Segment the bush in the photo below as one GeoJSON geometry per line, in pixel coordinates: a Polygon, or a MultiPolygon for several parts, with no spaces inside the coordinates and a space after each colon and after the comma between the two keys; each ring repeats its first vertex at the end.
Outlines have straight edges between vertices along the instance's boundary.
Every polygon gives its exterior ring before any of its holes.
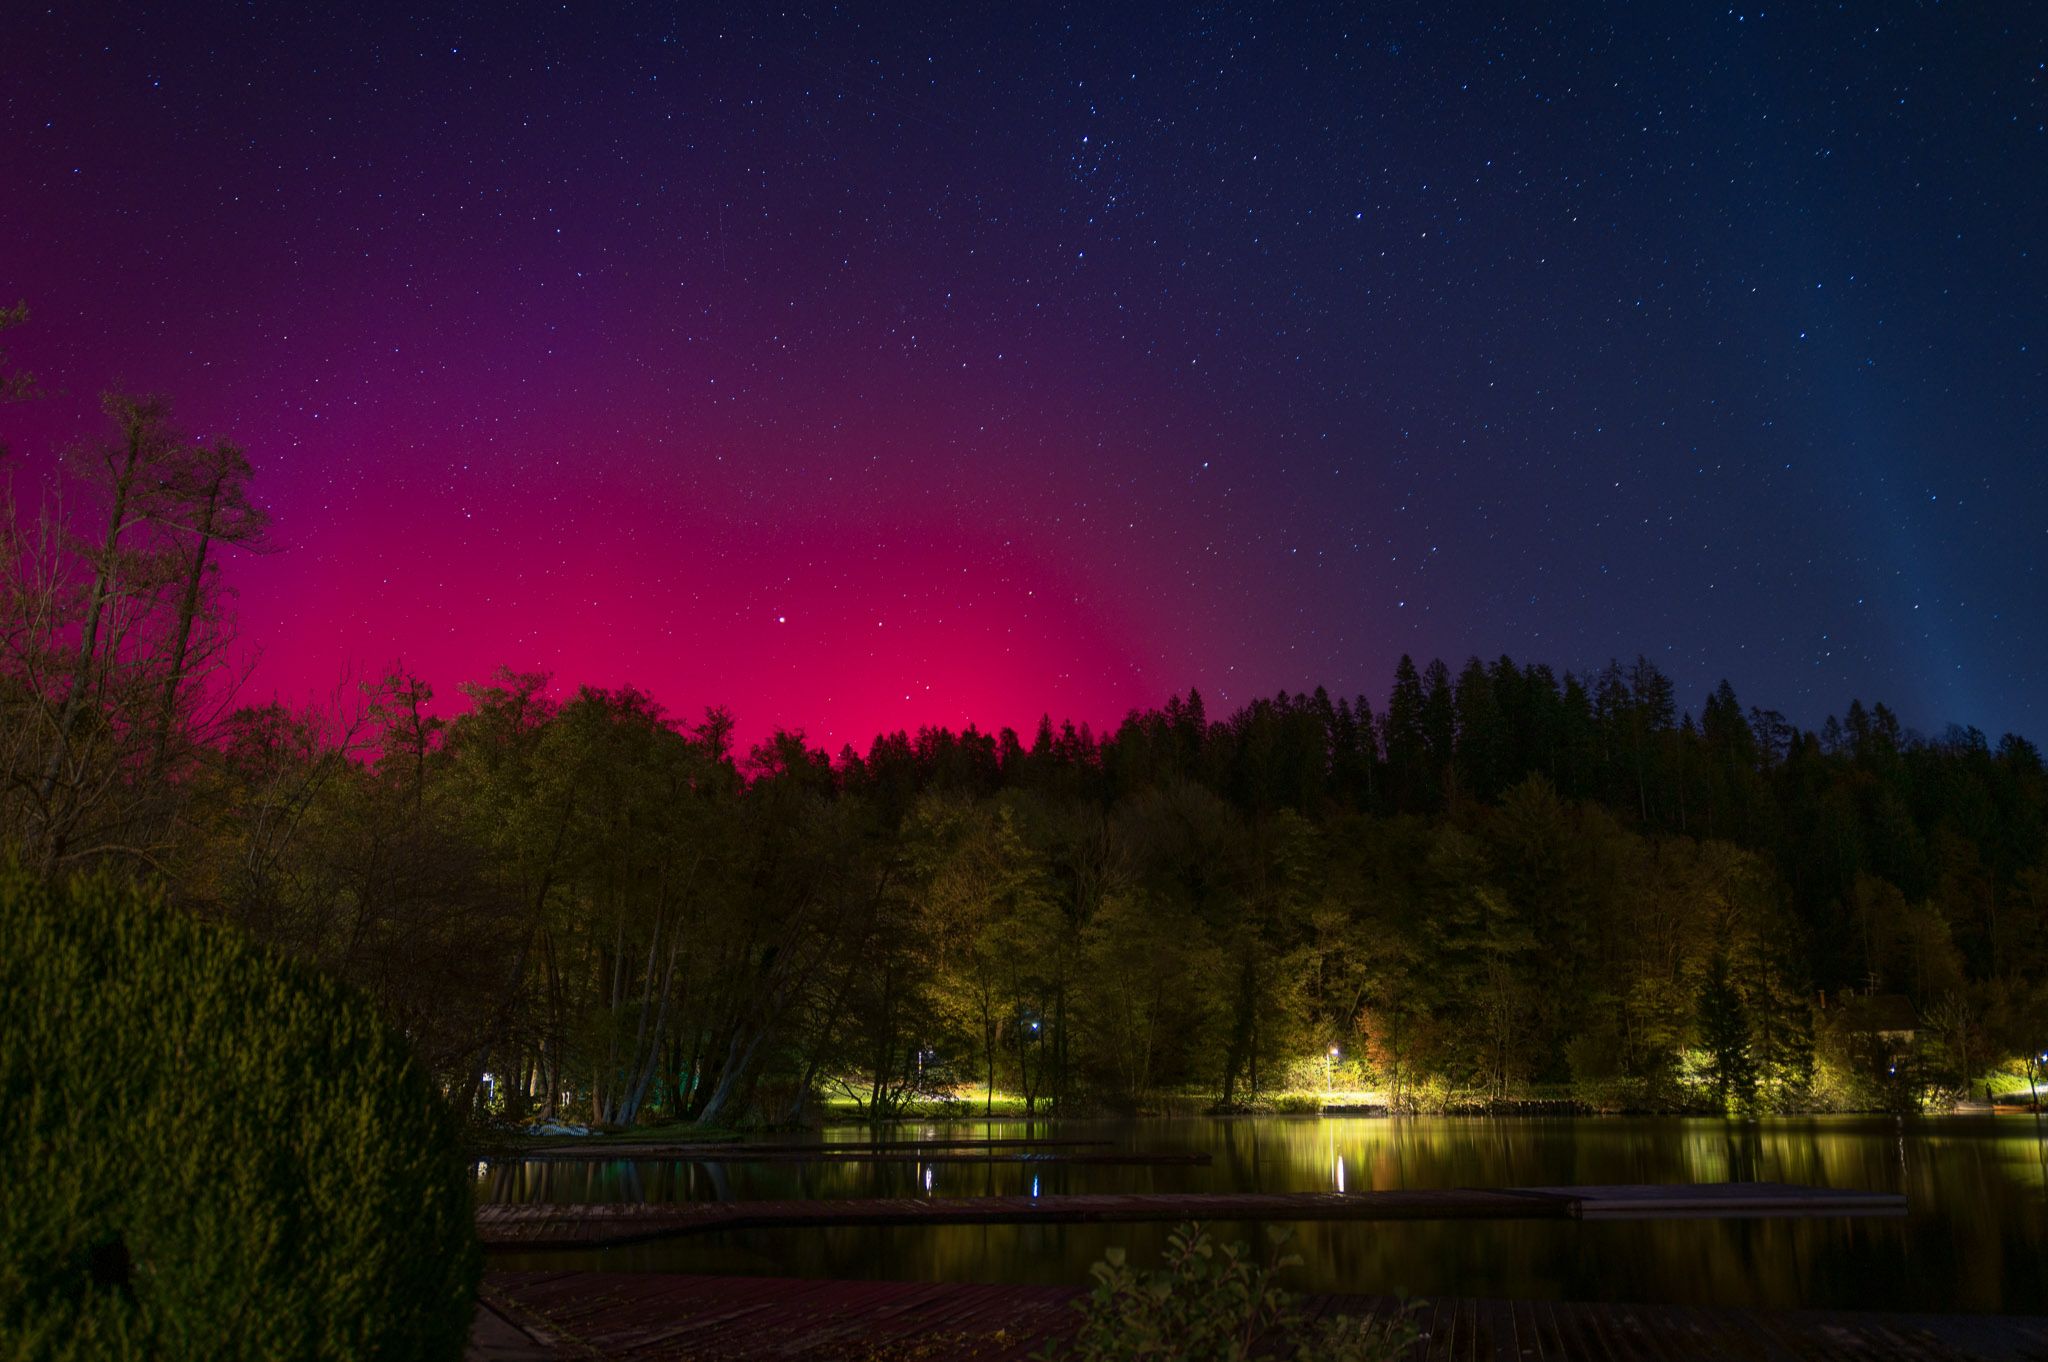
{"type": "Polygon", "coordinates": [[[1322,1093],[1312,1092],[1281,1092],[1270,1095],[1263,1104],[1272,1114],[1285,1115],[1319,1114],[1322,1110],[1326,1099],[1322,1093]]]}
{"type": "Polygon", "coordinates": [[[1420,1336],[1409,1308],[1378,1328],[1342,1315],[1308,1323],[1293,1296],[1276,1285],[1277,1275],[1300,1260],[1282,1253],[1288,1232],[1269,1231],[1274,1252],[1264,1265],[1253,1259],[1243,1243],[1220,1247],[1199,1224],[1185,1224],[1172,1234],[1160,1269],[1145,1274],[1128,1267],[1122,1249],[1111,1249],[1091,1270],[1097,1284],[1079,1304],[1084,1320],[1071,1344],[1051,1339],[1036,1357],[1039,1362],[1247,1362],[1254,1357],[1304,1362],[1389,1362],[1408,1353],[1420,1336]]]}
{"type": "Polygon", "coordinates": [[[0,867],[0,1083],[7,1127],[0,1158],[0,1356],[30,1358],[455,1358],[465,1346],[480,1262],[457,1125],[433,1083],[364,996],[106,880],[76,882],[67,890],[0,867]]]}

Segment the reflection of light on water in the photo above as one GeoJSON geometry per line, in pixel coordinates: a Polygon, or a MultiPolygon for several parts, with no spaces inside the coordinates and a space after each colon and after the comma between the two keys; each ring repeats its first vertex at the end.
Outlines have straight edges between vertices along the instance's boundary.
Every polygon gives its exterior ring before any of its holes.
{"type": "Polygon", "coordinates": [[[924,1171],[923,1180],[923,1184],[925,1189],[928,1193],[932,1190],[934,1181],[934,1168],[927,1166],[924,1171]]]}
{"type": "MultiPolygon", "coordinates": [[[[1719,1181],[1732,1176],[1909,1193],[1913,1215],[1879,1221],[1674,1222],[1666,1225],[1507,1224],[1478,1234],[1470,1223],[1420,1221],[1371,1227],[1371,1235],[1305,1226],[1304,1264],[1286,1279],[1303,1291],[1354,1291],[1404,1285],[1419,1297],[1559,1295],[1558,1271],[1595,1274],[1614,1297],[1703,1304],[2040,1312],[2048,1302],[2048,1277],[2016,1265],[2048,1254],[2043,1157],[2033,1118],[1905,1122],[1849,1116],[1736,1122],[1666,1118],[1527,1120],[1431,1117],[1310,1121],[1276,1118],[1034,1125],[1032,1135],[1110,1137],[1123,1149],[1187,1148],[1214,1154],[1214,1167],[1197,1174],[1081,1164],[958,1165],[962,1195],[1014,1193],[1042,1200],[1045,1167],[1062,1167],[1061,1194],[1182,1190],[1321,1192],[1348,1198],[1352,1153],[1364,1162],[1362,1195],[1376,1187],[1543,1186],[1566,1183],[1719,1181]],[[1898,1145],[1903,1135],[1908,1169],[1900,1174],[1898,1145]],[[1895,1271],[1908,1254],[1921,1271],[1895,1271]]],[[[566,1203],[901,1195],[903,1167],[919,1193],[937,1200],[934,1160],[913,1157],[895,1166],[637,1161],[644,1184],[624,1178],[633,1161],[485,1160],[478,1202],[566,1203]]],[[[1162,1245],[1165,1229],[1050,1234],[1040,1227],[932,1226],[888,1237],[904,1274],[937,1281],[1086,1280],[1109,1235],[1146,1260],[1162,1245]]],[[[868,1235],[775,1235],[779,1266],[826,1277],[873,1276],[876,1239],[868,1235]]],[[[723,1238],[664,1241],[576,1260],[600,1270],[729,1271],[735,1247],[723,1238]]],[[[1021,1136],[1021,1124],[909,1123],[887,1134],[1021,1136]]],[[[870,1127],[830,1127],[825,1139],[875,1139],[870,1127]]]]}

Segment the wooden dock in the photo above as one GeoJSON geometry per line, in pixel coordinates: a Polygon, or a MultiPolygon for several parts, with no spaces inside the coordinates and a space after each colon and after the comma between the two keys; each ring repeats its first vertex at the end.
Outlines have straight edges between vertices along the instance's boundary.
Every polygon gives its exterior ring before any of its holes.
{"type": "MultiPolygon", "coordinates": [[[[1072,1303],[1086,1293],[1074,1288],[653,1274],[487,1273],[469,1362],[531,1362],[599,1358],[631,1362],[686,1358],[747,1362],[817,1359],[821,1362],[1022,1362],[1050,1336],[1071,1333],[1079,1320],[1072,1303]]],[[[2032,1317],[1885,1314],[1456,1298],[1427,1301],[1413,1309],[1422,1337],[1408,1354],[1412,1362],[1622,1362],[1631,1359],[1773,1362],[2016,1362],[2048,1356],[2048,1319],[2032,1317]]],[[[1340,1314],[1385,1325],[1404,1307],[1392,1298],[1365,1296],[1310,1296],[1300,1302],[1309,1317],[1340,1314]]]]}
{"type": "Polygon", "coordinates": [[[1529,1188],[1524,1192],[1573,1199],[1573,1217],[1583,1220],[1721,1218],[1806,1218],[1828,1216],[1897,1216],[1906,1214],[1906,1199],[1900,1194],[1809,1187],[1786,1184],[1730,1182],[1722,1183],[1529,1188]]]}
{"type": "MultiPolygon", "coordinates": [[[[674,1141],[551,1137],[546,1140],[494,1146],[482,1156],[495,1159],[702,1160],[748,1161],[818,1159],[857,1159],[882,1155],[961,1154],[977,1151],[1070,1151],[1086,1149],[1110,1150],[1111,1140],[1003,1138],[976,1138],[824,1142],[752,1143],[722,1140],[674,1141]]],[[[1178,1162],[1191,1156],[1175,1155],[1178,1162]]],[[[1145,1156],[1147,1162],[1161,1156],[1145,1156]]]]}
{"type": "Polygon", "coordinates": [[[760,1145],[738,1146],[598,1146],[487,1154],[484,1161],[505,1162],[534,1161],[643,1161],[842,1164],[851,1163],[999,1163],[1116,1166],[1209,1166],[1214,1156],[1206,1152],[1158,1153],[1079,1150],[1000,1149],[864,1150],[792,1150],[760,1145]]]}
{"type": "Polygon", "coordinates": [[[1504,1189],[1415,1189],[1330,1193],[1135,1194],[894,1198],[574,1204],[489,1204],[477,1209],[477,1229],[485,1249],[504,1251],[603,1247],[706,1232],[784,1228],[983,1224],[1255,1221],[1532,1220],[1904,1215],[1905,1199],[1894,1194],[1810,1188],[1768,1182],[1647,1186],[1504,1189]]]}

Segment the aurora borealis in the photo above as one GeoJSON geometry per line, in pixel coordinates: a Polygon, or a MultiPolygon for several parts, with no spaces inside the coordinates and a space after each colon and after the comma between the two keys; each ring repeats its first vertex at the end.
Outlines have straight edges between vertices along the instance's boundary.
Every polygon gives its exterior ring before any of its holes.
{"type": "Polygon", "coordinates": [[[638,684],[678,713],[725,703],[751,735],[786,724],[829,746],[920,723],[1030,726],[1041,712],[1103,724],[1193,684],[1223,706],[1285,687],[1382,694],[1397,656],[1500,654],[1580,668],[1646,653],[1694,708],[1716,679],[1809,725],[1855,696],[1888,700],[1910,724],[2038,729],[2048,713],[2048,470],[2043,426],[2048,20],[2029,7],[1891,6],[1751,12],[1670,3],[1508,16],[1444,6],[699,9],[642,5],[320,9],[99,4],[15,15],[0,57],[0,298],[34,310],[12,349],[51,392],[0,415],[0,432],[35,483],[111,385],[170,393],[188,426],[247,446],[278,550],[229,566],[256,690],[305,697],[400,658],[446,693],[502,663],[552,672],[559,686],[638,684]]]}

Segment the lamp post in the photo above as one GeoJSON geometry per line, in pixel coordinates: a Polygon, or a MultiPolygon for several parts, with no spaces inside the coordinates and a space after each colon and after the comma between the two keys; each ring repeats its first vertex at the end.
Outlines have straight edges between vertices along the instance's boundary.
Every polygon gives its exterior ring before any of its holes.
{"type": "Polygon", "coordinates": [[[1334,1065],[1340,1055],[1340,1047],[1333,1045],[1328,1048],[1326,1059],[1326,1098],[1332,1094],[1334,1089],[1334,1065]]]}
{"type": "MultiPolygon", "coordinates": [[[[1043,1036],[1040,1021],[1035,1019],[1029,1022],[1029,1040],[1038,1044],[1038,1057],[1040,1064],[1039,1080],[1042,1085],[1044,1078],[1044,1065],[1043,1036]]],[[[1026,1097],[1027,1115],[1035,1115],[1036,1093],[1027,1085],[1027,1093],[1026,1097]]],[[[1020,1059],[1023,1046],[1020,1046],[1020,1059]]]]}

